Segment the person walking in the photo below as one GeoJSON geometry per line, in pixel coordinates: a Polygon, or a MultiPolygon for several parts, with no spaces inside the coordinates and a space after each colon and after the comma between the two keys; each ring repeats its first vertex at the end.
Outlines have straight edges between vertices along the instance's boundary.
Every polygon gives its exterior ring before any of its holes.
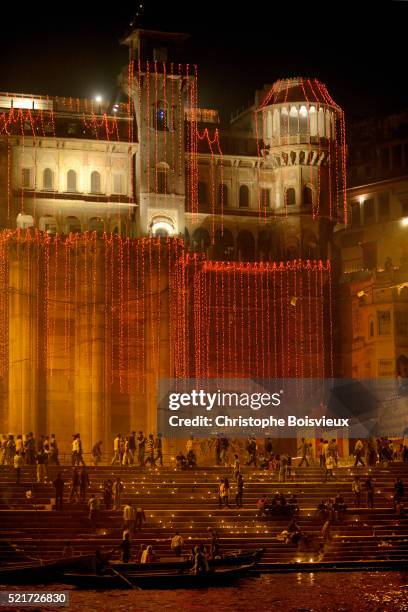
{"type": "Polygon", "coordinates": [[[152,467],[155,467],[155,463],[154,444],[154,437],[152,433],[150,433],[148,438],[146,442],[147,452],[147,457],[145,461],[145,465],[149,462],[152,467]]]}
{"type": "Polygon", "coordinates": [[[122,435],[118,433],[114,439],[113,446],[114,453],[112,458],[111,465],[115,465],[113,464],[118,463],[120,464],[121,460],[120,456],[121,436],[122,435]]]}
{"type": "Polygon", "coordinates": [[[354,450],[354,454],[355,458],[354,467],[358,467],[357,466],[359,462],[362,466],[365,466],[365,464],[362,457],[363,457],[364,451],[364,445],[360,438],[358,439],[355,445],[354,450]]]}
{"type": "Polygon", "coordinates": [[[120,507],[121,503],[121,497],[124,489],[124,485],[120,477],[117,477],[115,482],[113,486],[113,493],[114,509],[118,509],[120,507]]]}
{"type": "Polygon", "coordinates": [[[145,453],[146,439],[143,432],[140,430],[138,433],[137,439],[138,455],[138,462],[141,467],[145,464],[145,453]]]}
{"type": "Polygon", "coordinates": [[[86,497],[87,491],[90,486],[90,482],[89,475],[85,466],[83,466],[80,471],[79,477],[80,483],[80,501],[83,503],[87,502],[86,501],[86,497]]]}
{"type": "Polygon", "coordinates": [[[55,509],[56,511],[64,509],[63,508],[63,499],[64,487],[65,483],[62,477],[62,473],[58,473],[56,478],[53,482],[53,485],[55,489],[55,509]]]}
{"type": "Polygon", "coordinates": [[[155,441],[155,450],[156,454],[155,461],[159,461],[161,467],[163,464],[162,443],[162,438],[161,433],[158,433],[156,438],[155,441]]]}
{"type": "Polygon", "coordinates": [[[125,436],[124,447],[124,451],[122,461],[122,465],[125,466],[130,466],[132,462],[131,459],[131,455],[129,447],[129,436],[125,436]]]}
{"type": "Polygon", "coordinates": [[[301,460],[298,467],[302,467],[304,461],[306,463],[306,467],[309,467],[308,455],[309,451],[309,443],[305,441],[305,438],[301,438],[301,443],[297,451],[301,453],[301,460]]]}

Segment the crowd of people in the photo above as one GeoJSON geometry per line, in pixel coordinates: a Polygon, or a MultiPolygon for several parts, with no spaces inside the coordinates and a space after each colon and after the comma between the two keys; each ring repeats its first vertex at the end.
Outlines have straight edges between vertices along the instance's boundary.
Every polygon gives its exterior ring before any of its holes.
{"type": "MultiPolygon", "coordinates": [[[[161,467],[163,464],[162,439],[160,432],[156,437],[151,433],[146,437],[143,431],[139,430],[137,434],[134,430],[124,437],[119,432],[116,436],[113,442],[113,456],[111,461],[111,465],[119,464],[125,466],[131,466],[136,465],[143,466],[148,465],[155,467],[157,461],[161,467]]],[[[101,453],[97,444],[92,448],[92,455],[95,465],[100,461],[101,453]]]]}
{"type": "Polygon", "coordinates": [[[276,516],[291,516],[297,514],[299,511],[299,505],[297,497],[295,494],[291,494],[288,498],[282,493],[277,493],[270,499],[265,493],[257,502],[257,508],[259,516],[269,517],[276,516]]]}

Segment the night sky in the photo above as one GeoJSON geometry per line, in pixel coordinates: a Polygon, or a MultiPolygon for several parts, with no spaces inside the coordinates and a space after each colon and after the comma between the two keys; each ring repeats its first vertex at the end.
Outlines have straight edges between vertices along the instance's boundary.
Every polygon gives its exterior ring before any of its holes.
{"type": "MultiPolygon", "coordinates": [[[[408,2],[389,1],[379,6],[373,2],[348,4],[340,2],[249,1],[245,3],[220,0],[216,2],[146,2],[142,27],[187,32],[193,35],[186,50],[186,61],[198,64],[199,72],[200,104],[205,107],[218,108],[225,119],[237,108],[252,100],[254,90],[281,77],[292,76],[315,76],[324,81],[333,97],[346,111],[346,118],[351,119],[408,108],[407,64],[408,52],[408,2]]],[[[139,3],[115,1],[109,6],[102,2],[56,3],[45,5],[38,2],[15,4],[3,9],[0,42],[0,91],[85,97],[99,93],[110,98],[113,92],[117,75],[127,60],[127,48],[118,43],[129,25],[139,3]]]]}

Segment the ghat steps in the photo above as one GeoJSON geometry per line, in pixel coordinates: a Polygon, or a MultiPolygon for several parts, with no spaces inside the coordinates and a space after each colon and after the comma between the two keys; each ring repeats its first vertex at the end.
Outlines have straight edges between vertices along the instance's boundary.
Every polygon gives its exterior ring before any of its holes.
{"type": "MultiPolygon", "coordinates": [[[[296,479],[279,484],[277,475],[251,468],[244,468],[244,506],[238,510],[235,505],[235,489],[230,468],[211,467],[179,472],[168,466],[155,469],[135,467],[100,466],[88,468],[91,484],[88,494],[94,493],[100,496],[103,481],[120,475],[125,485],[122,502],[142,506],[145,510],[147,521],[141,533],[136,533],[133,539],[135,551],[141,543],[152,544],[160,557],[170,555],[170,537],[177,530],[184,536],[186,549],[201,541],[208,541],[207,527],[216,527],[219,532],[223,551],[264,546],[266,550],[261,567],[266,569],[277,564],[303,561],[323,563],[357,563],[363,561],[391,561],[400,562],[408,560],[408,514],[402,518],[395,516],[392,501],[394,480],[399,475],[408,487],[408,464],[396,463],[385,467],[368,468],[340,467],[335,470],[336,480],[324,482],[324,470],[317,467],[296,468],[296,479]],[[314,536],[316,544],[322,544],[320,533],[323,521],[316,516],[316,508],[321,499],[341,493],[349,507],[344,520],[331,528],[331,540],[318,554],[316,545],[312,550],[299,552],[296,547],[279,542],[275,536],[286,527],[289,521],[287,517],[259,518],[256,512],[256,502],[262,494],[272,495],[278,492],[297,494],[300,510],[297,521],[303,531],[314,536]],[[351,485],[354,474],[359,474],[363,479],[369,472],[375,483],[374,510],[368,509],[362,494],[362,507],[355,508],[351,485]],[[230,508],[218,508],[217,485],[220,478],[225,476],[230,478],[230,508]]],[[[47,559],[59,556],[66,541],[70,539],[76,553],[92,553],[98,545],[106,549],[118,547],[122,537],[122,510],[102,510],[96,527],[90,528],[85,504],[68,504],[71,468],[67,466],[48,466],[48,475],[51,481],[62,470],[66,483],[63,511],[52,510],[54,489],[51,483],[37,485],[35,467],[26,465],[22,470],[21,483],[16,486],[14,468],[0,465],[0,563],[12,561],[8,541],[27,555],[47,559]],[[31,499],[26,496],[26,490],[32,491],[31,499]]]]}

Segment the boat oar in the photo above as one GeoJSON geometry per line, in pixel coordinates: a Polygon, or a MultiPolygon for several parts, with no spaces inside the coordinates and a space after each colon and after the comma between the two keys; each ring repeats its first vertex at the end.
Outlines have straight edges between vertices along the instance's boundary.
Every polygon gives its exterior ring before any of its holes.
{"type": "Polygon", "coordinates": [[[137,587],[133,584],[122,574],[118,571],[112,567],[109,568],[113,571],[113,573],[116,575],[122,580],[129,586],[133,589],[137,590],[141,590],[140,587],[137,587]]]}

